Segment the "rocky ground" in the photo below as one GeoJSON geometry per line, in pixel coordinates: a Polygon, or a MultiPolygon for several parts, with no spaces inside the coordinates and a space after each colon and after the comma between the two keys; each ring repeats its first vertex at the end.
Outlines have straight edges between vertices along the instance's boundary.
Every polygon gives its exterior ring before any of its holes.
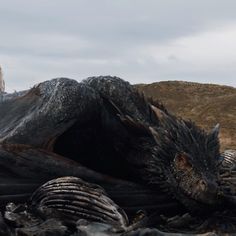
{"type": "Polygon", "coordinates": [[[101,236],[149,236],[165,236],[222,235],[232,235],[235,229],[236,221],[235,217],[229,213],[223,212],[214,213],[211,217],[203,219],[203,217],[194,217],[187,213],[183,215],[170,218],[163,217],[162,224],[153,225],[152,228],[146,226],[150,223],[150,217],[145,215],[145,213],[139,213],[133,222],[129,222],[127,215],[120,207],[113,202],[102,188],[98,186],[84,181],[75,177],[62,177],[50,181],[38,188],[32,195],[25,204],[20,204],[8,203],[3,215],[0,215],[0,235],[5,236],[90,236],[94,235],[101,236]],[[172,233],[176,231],[180,233],[172,233]]]}

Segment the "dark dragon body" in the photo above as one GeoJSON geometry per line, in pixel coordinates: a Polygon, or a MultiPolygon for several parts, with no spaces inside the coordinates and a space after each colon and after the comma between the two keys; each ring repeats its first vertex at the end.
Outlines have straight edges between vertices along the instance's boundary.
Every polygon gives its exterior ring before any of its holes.
{"type": "Polygon", "coordinates": [[[234,196],[222,187],[220,167],[222,162],[222,157],[219,152],[218,125],[209,133],[199,128],[192,122],[181,119],[168,112],[162,105],[147,100],[141,95],[128,83],[116,77],[91,77],[80,83],[73,80],[62,78],[44,82],[27,91],[11,94],[3,94],[0,98],[0,166],[1,172],[0,181],[0,202],[3,207],[8,201],[23,202],[29,198],[34,190],[44,183],[54,178],[65,176],[74,176],[102,186],[113,200],[126,211],[130,218],[137,210],[144,210],[150,213],[156,212],[173,216],[187,211],[196,214],[213,212],[234,203],[234,196]]]}

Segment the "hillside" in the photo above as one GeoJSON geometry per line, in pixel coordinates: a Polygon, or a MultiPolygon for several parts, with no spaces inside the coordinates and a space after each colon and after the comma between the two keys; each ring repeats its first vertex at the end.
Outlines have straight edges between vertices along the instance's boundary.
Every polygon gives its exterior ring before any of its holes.
{"type": "Polygon", "coordinates": [[[190,119],[194,121],[200,126],[206,129],[212,128],[215,124],[220,123],[221,127],[221,131],[220,136],[222,149],[231,148],[236,148],[236,88],[225,86],[205,84],[177,81],[168,81],[164,82],[159,82],[151,84],[142,84],[136,85],[140,91],[144,92],[146,97],[150,97],[154,100],[160,100],[168,109],[174,113],[187,119],[190,119]]]}

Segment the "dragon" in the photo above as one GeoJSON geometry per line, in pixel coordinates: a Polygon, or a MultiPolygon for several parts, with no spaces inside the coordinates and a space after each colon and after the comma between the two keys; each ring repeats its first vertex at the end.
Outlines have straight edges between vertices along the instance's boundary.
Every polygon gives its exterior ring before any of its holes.
{"type": "Polygon", "coordinates": [[[208,213],[213,210],[220,209],[226,204],[232,204],[232,198],[227,197],[220,183],[220,175],[219,166],[222,162],[218,137],[219,131],[219,124],[208,133],[190,121],[177,117],[169,112],[164,106],[156,102],[149,101],[131,85],[118,77],[102,76],[91,77],[81,82],[65,78],[59,78],[43,82],[28,90],[12,94],[1,94],[0,99],[0,167],[1,171],[0,182],[0,205],[5,206],[8,201],[23,202],[42,184],[54,178],[65,176],[74,176],[99,185],[103,187],[111,198],[120,206],[132,215],[137,210],[157,211],[172,215],[187,211],[208,213]]]}

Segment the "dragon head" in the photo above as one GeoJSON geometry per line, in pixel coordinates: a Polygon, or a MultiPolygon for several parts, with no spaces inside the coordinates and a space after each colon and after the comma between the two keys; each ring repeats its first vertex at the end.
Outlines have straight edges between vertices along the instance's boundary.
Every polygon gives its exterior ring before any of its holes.
{"type": "Polygon", "coordinates": [[[194,162],[194,157],[188,154],[183,152],[184,153],[177,153],[174,159],[173,163],[171,167],[172,173],[175,180],[178,191],[190,198],[203,203],[212,205],[216,203],[219,199],[220,192],[219,187],[217,181],[217,177],[214,173],[210,174],[209,168],[203,168],[198,165],[194,162]]]}
{"type": "Polygon", "coordinates": [[[165,190],[173,195],[187,207],[191,207],[194,205],[209,205],[213,206],[221,201],[221,191],[218,182],[219,175],[218,170],[218,166],[220,158],[218,132],[219,134],[219,124],[209,133],[198,127],[192,121],[186,121],[164,112],[155,107],[152,107],[158,119],[158,126],[149,128],[155,141],[152,157],[147,167],[147,169],[150,182],[154,184],[161,184],[165,190]]]}

